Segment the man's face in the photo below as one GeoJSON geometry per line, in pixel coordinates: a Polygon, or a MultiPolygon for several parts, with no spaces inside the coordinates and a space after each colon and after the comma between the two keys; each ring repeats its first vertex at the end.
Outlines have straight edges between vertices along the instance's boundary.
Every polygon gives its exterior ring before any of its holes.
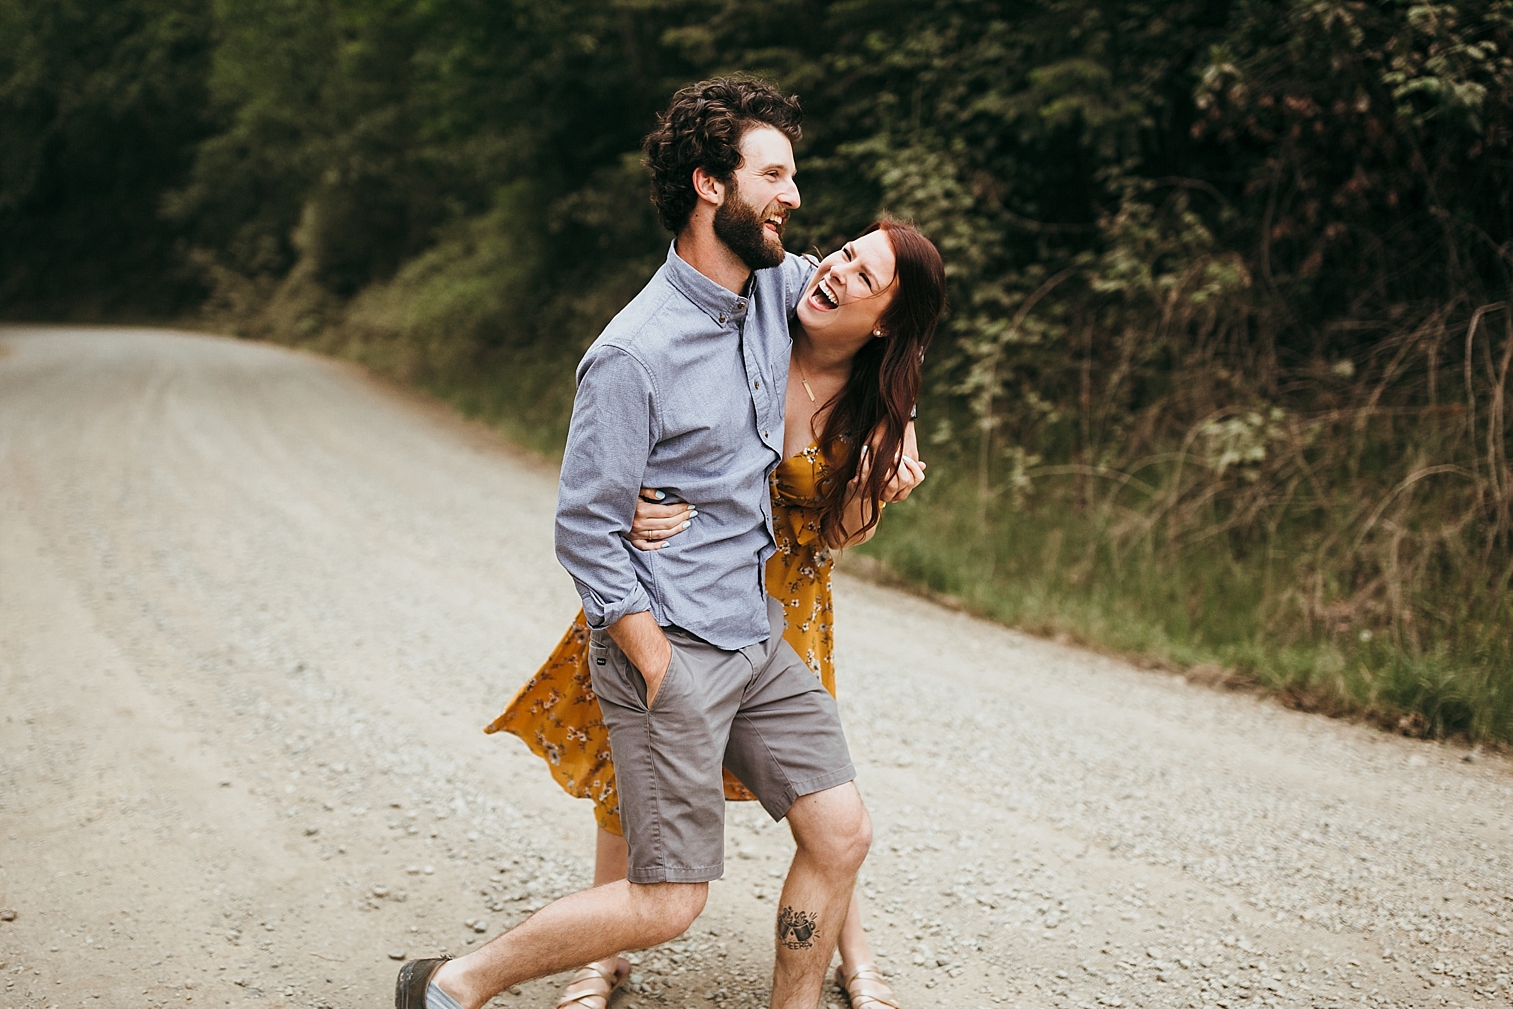
{"type": "Polygon", "coordinates": [[[791,144],[781,132],[771,127],[757,127],[747,131],[740,141],[741,163],[733,173],[723,201],[716,211],[713,222],[715,233],[752,271],[780,265],[785,255],[781,237],[789,213],[800,205],[791,144]]]}

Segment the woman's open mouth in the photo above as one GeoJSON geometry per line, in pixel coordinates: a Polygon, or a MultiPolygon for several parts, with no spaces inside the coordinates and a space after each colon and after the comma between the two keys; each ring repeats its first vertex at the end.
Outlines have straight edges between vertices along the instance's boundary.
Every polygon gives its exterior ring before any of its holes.
{"type": "Polygon", "coordinates": [[[838,298],[829,284],[827,278],[821,278],[815,285],[809,296],[812,307],[820,311],[835,311],[839,306],[838,298]]]}

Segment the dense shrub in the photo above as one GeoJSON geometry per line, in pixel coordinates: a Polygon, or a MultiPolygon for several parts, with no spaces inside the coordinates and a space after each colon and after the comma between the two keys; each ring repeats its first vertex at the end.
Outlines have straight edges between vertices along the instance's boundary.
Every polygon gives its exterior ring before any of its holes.
{"type": "Polygon", "coordinates": [[[182,179],[197,144],[213,130],[205,84],[214,28],[206,0],[0,0],[0,309],[0,313],[91,314],[122,310],[163,314],[174,311],[204,294],[196,276],[182,268],[177,231],[158,212],[164,189],[182,179]]]}

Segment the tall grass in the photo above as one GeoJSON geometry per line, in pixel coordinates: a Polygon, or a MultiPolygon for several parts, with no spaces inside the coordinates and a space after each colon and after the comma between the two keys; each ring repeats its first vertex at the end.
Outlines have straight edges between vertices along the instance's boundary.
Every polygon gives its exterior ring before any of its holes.
{"type": "Polygon", "coordinates": [[[1274,614],[1290,583],[1287,542],[1275,542],[1270,572],[1216,542],[1176,557],[1155,551],[1122,552],[1110,541],[1108,526],[1063,496],[1020,506],[992,505],[983,530],[975,474],[935,463],[926,482],[909,503],[891,508],[879,533],[861,552],[883,563],[888,579],[944,595],[971,611],[1040,635],[1067,639],[1185,672],[1201,682],[1262,689],[1292,706],[1338,716],[1363,716],[1385,728],[1415,736],[1513,742],[1513,659],[1504,625],[1498,634],[1471,620],[1424,649],[1414,649],[1386,634],[1351,625],[1311,625],[1294,610],[1290,619],[1274,614]]]}
{"type": "MultiPolygon", "coordinates": [[[[1513,344],[1513,315],[1499,302],[1453,317],[1443,310],[1404,324],[1361,362],[1318,363],[1269,376],[1305,391],[1269,404],[1228,371],[1232,359],[1211,349],[1187,355],[1172,371],[1181,378],[1130,415],[1109,417],[1140,382],[1138,366],[1093,378],[1080,408],[1036,429],[1022,411],[938,397],[933,476],[866,549],[896,578],[954,597],[975,611],[1038,633],[1059,635],[1275,693],[1294,706],[1336,714],[1358,714],[1407,735],[1513,742],[1513,638],[1506,399],[1513,344]],[[1052,461],[1028,453],[1025,446],[1055,447],[1058,429],[1072,432],[1052,461]]],[[[1119,339],[1143,344],[1139,313],[1119,339]]]]}

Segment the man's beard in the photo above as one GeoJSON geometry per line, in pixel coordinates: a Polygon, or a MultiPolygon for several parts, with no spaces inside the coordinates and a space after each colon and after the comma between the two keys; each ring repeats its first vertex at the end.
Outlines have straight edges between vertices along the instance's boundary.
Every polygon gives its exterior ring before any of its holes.
{"type": "Polygon", "coordinates": [[[780,241],[768,240],[763,226],[767,216],[764,210],[754,209],[740,197],[739,190],[732,181],[725,201],[716,209],[713,221],[715,235],[734,252],[748,268],[753,271],[782,265],[786,254],[780,241]]]}

